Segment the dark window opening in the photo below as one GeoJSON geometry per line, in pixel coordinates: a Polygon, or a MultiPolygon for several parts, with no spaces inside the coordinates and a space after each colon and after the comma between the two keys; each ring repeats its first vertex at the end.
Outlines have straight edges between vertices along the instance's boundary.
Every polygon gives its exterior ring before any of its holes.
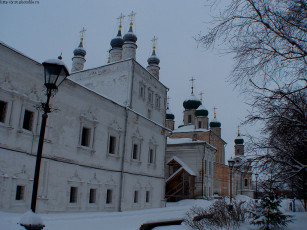
{"type": "Polygon", "coordinates": [[[135,144],[133,146],[133,154],[132,158],[135,159],[139,158],[138,157],[138,146],[139,145],[135,144]]]}
{"type": "Polygon", "coordinates": [[[112,136],[110,136],[109,143],[109,153],[114,154],[115,154],[116,144],[116,137],[112,136]]]}
{"type": "Polygon", "coordinates": [[[24,115],[23,125],[23,129],[25,129],[31,131],[32,131],[33,121],[34,113],[28,110],[25,110],[24,115]]]}
{"type": "Polygon", "coordinates": [[[134,203],[138,203],[138,191],[134,191],[134,203]]]}
{"type": "Polygon", "coordinates": [[[154,153],[153,149],[150,149],[149,152],[149,163],[153,163],[154,161],[154,153]]]}
{"type": "Polygon", "coordinates": [[[146,200],[145,198],[146,203],[149,203],[150,201],[150,191],[146,191],[146,200]]]}
{"type": "Polygon", "coordinates": [[[83,127],[82,132],[81,144],[82,146],[86,146],[89,147],[90,145],[90,134],[91,130],[89,128],[83,127]]]}
{"type": "Polygon", "coordinates": [[[248,185],[248,179],[245,179],[245,187],[249,186],[248,185]]]}
{"type": "Polygon", "coordinates": [[[70,203],[77,203],[77,196],[78,188],[76,187],[70,187],[70,203]]]}
{"type": "Polygon", "coordinates": [[[240,152],[240,150],[238,148],[237,151],[238,155],[240,152]]]}
{"type": "Polygon", "coordinates": [[[24,200],[24,193],[25,187],[20,185],[17,185],[16,190],[16,195],[15,200],[24,200]]]}
{"type": "Polygon", "coordinates": [[[111,189],[107,189],[106,202],[107,204],[111,204],[112,202],[112,190],[111,189]]]}
{"type": "Polygon", "coordinates": [[[96,203],[96,189],[90,189],[89,199],[89,203],[96,203]]]}
{"type": "Polygon", "coordinates": [[[7,107],[7,103],[3,101],[0,101],[0,122],[4,123],[5,122],[7,107]]]}
{"type": "Polygon", "coordinates": [[[188,122],[189,124],[192,123],[192,115],[188,115],[188,122]]]}
{"type": "Polygon", "coordinates": [[[198,123],[198,128],[202,128],[202,122],[200,120],[198,123]]]}

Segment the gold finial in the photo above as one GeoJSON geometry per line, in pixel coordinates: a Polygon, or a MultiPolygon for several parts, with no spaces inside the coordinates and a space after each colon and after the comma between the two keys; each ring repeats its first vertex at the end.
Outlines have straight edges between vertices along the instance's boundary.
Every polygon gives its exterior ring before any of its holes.
{"type": "Polygon", "coordinates": [[[122,28],[122,23],[123,19],[127,16],[125,16],[121,13],[119,17],[117,18],[119,21],[119,30],[123,29],[122,28]]]}
{"type": "Polygon", "coordinates": [[[152,40],[151,40],[153,44],[153,50],[157,49],[156,48],[156,42],[158,39],[158,38],[154,36],[152,40]]]}
{"type": "Polygon", "coordinates": [[[193,94],[193,90],[194,86],[193,88],[194,81],[197,80],[192,77],[190,80],[192,82],[191,85],[192,83],[191,90],[191,94],[193,94]]]}
{"type": "Polygon", "coordinates": [[[239,129],[240,126],[238,124],[238,136],[240,136],[239,129]]]}
{"type": "Polygon", "coordinates": [[[199,93],[200,97],[200,101],[202,102],[202,95],[205,93],[201,92],[199,93]]]}
{"type": "Polygon", "coordinates": [[[110,56],[108,56],[108,62],[106,63],[110,63],[110,56]]]}
{"type": "Polygon", "coordinates": [[[127,16],[130,18],[130,27],[134,26],[133,25],[133,21],[136,14],[135,12],[134,14],[133,10],[130,15],[127,16]]]}
{"type": "Polygon", "coordinates": [[[167,109],[169,109],[169,103],[170,97],[168,95],[167,100],[167,109]]]}
{"type": "Polygon", "coordinates": [[[214,118],[216,118],[216,112],[217,108],[216,107],[212,108],[214,109],[214,118]]]}
{"type": "Polygon", "coordinates": [[[84,27],[83,28],[80,32],[81,36],[81,39],[80,40],[82,44],[84,38],[84,34],[86,31],[84,27]]]}

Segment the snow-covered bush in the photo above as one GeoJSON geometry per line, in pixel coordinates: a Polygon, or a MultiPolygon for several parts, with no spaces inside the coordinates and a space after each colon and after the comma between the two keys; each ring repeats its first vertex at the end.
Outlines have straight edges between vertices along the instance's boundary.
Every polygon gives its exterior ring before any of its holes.
{"type": "Polygon", "coordinates": [[[224,198],[220,200],[218,200],[206,209],[199,207],[194,207],[187,213],[185,218],[184,223],[193,229],[201,230],[208,229],[212,230],[221,229],[238,229],[240,225],[245,219],[246,208],[241,204],[245,203],[241,201],[239,202],[234,201],[232,205],[227,204],[224,198]]]}
{"type": "Polygon", "coordinates": [[[258,203],[254,203],[254,207],[249,210],[251,220],[251,224],[260,226],[260,230],[268,230],[272,229],[276,227],[287,226],[288,222],[292,222],[289,215],[285,215],[279,210],[280,204],[280,200],[275,198],[274,196],[269,196],[267,195],[262,198],[258,203]]]}

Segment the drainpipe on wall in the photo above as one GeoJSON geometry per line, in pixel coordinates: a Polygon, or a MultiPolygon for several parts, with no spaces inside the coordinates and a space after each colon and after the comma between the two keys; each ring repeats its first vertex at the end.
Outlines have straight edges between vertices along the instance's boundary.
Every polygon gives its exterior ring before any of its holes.
{"type": "Polygon", "coordinates": [[[205,175],[204,168],[204,162],[206,154],[206,147],[207,143],[205,141],[204,149],[204,153],[202,161],[202,196],[203,198],[205,194],[204,193],[204,179],[205,175]]]}
{"type": "Polygon", "coordinates": [[[132,59],[131,77],[130,97],[129,106],[128,104],[126,108],[125,106],[125,125],[124,138],[123,151],[121,164],[121,168],[120,173],[121,171],[120,183],[120,187],[119,192],[120,190],[119,197],[119,202],[118,211],[122,212],[122,205],[123,187],[124,168],[125,157],[126,151],[126,141],[127,135],[128,117],[128,107],[131,108],[132,106],[132,97],[133,89],[134,71],[134,67],[135,65],[132,59]]]}

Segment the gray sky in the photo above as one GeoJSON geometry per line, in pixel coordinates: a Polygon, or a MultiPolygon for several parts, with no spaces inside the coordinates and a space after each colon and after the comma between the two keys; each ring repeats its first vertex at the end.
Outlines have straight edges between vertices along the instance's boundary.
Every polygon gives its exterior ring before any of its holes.
{"type": "MultiPolygon", "coordinates": [[[[222,55],[215,51],[207,51],[197,44],[194,38],[201,32],[207,32],[209,24],[205,22],[210,22],[210,9],[206,4],[206,0],[157,0],[153,1],[141,0],[38,0],[39,4],[0,4],[0,40],[36,60],[40,62],[50,58],[56,58],[62,51],[65,64],[71,69],[71,60],[73,52],[80,40],[80,31],[83,26],[87,29],[84,40],[84,45],[87,52],[86,58],[85,69],[96,67],[106,64],[111,39],[116,36],[118,24],[117,19],[122,12],[126,16],[133,10],[136,14],[134,25],[134,31],[138,38],[137,61],[145,67],[152,50],[151,40],[154,35],[158,37],[157,46],[157,54],[161,60],[160,81],[169,88],[170,108],[175,115],[176,127],[181,123],[183,115],[183,101],[189,97],[191,91],[189,79],[193,76],[196,80],[194,89],[197,97],[200,91],[204,92],[203,101],[209,112],[209,119],[213,119],[213,106],[217,107],[217,118],[222,124],[222,137],[228,143],[226,147],[226,161],[233,152],[233,142],[237,132],[237,125],[244,119],[248,108],[243,102],[243,97],[233,86],[226,82],[233,63],[231,56],[222,55]]],[[[129,22],[127,18],[123,22],[123,35],[127,32],[129,22]]],[[[242,128],[241,133],[245,134],[248,130],[242,128]]]]}

